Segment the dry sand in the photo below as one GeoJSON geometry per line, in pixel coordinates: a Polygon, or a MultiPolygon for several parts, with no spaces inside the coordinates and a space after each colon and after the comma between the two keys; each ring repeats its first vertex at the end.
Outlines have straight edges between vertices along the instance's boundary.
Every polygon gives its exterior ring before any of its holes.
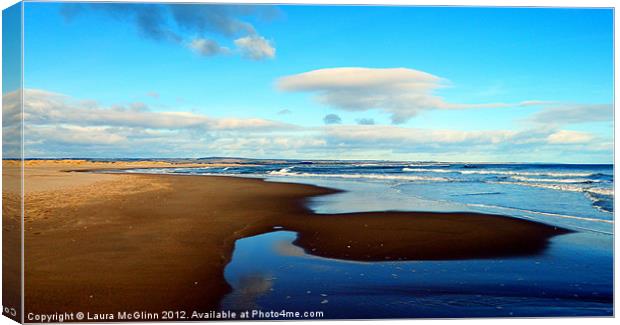
{"type": "MultiPolygon", "coordinates": [[[[208,310],[217,308],[219,301],[230,289],[223,277],[224,268],[231,257],[236,239],[272,231],[274,225],[299,233],[296,244],[310,254],[356,261],[489,258],[540,253],[544,249],[549,238],[567,231],[542,224],[501,216],[465,213],[388,212],[315,215],[303,205],[309,196],[332,194],[334,190],[304,185],[266,182],[261,180],[230,177],[79,173],[65,170],[109,168],[86,162],[38,162],[25,168],[25,312],[46,313],[70,311],[108,312],[142,310],[157,312],[163,310],[208,310]]],[[[11,220],[20,220],[15,211],[4,209],[4,235],[11,231],[11,220]]],[[[4,208],[19,198],[8,186],[3,193],[4,208]]],[[[16,168],[4,164],[4,179],[19,179],[16,168]]],[[[138,164],[117,163],[111,168],[131,168],[138,164]]],[[[149,161],[139,167],[149,167],[149,161]]]]}

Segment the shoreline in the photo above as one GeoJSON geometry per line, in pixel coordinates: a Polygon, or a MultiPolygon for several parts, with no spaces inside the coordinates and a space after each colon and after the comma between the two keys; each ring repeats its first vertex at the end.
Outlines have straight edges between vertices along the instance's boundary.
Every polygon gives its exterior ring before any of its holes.
{"type": "Polygon", "coordinates": [[[340,191],[308,185],[268,182],[261,179],[221,176],[165,175],[143,174],[68,173],[61,171],[70,167],[57,165],[26,168],[26,190],[25,271],[26,312],[55,312],[69,308],[93,312],[115,312],[121,310],[137,310],[158,311],[170,309],[202,310],[217,309],[220,299],[231,290],[223,277],[224,268],[230,261],[236,240],[273,231],[275,227],[296,232],[298,237],[295,243],[310,255],[364,262],[410,260],[449,260],[534,255],[543,251],[551,237],[570,232],[550,225],[498,215],[467,213],[398,212],[393,211],[339,214],[315,214],[306,207],[307,198],[335,193],[340,191]],[[44,191],[34,190],[40,184],[44,191]],[[46,183],[53,182],[54,186],[46,187],[46,183]]]}

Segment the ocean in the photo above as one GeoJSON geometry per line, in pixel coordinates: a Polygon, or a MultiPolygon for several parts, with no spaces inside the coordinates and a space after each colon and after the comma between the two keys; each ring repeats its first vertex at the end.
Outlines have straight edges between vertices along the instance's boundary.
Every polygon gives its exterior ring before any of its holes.
{"type": "Polygon", "coordinates": [[[225,278],[234,290],[221,301],[221,310],[322,311],[325,318],[486,317],[578,316],[608,316],[613,314],[613,165],[519,164],[444,163],[434,162],[330,161],[253,161],[235,167],[135,169],[121,172],[260,177],[268,181],[309,184],[345,190],[339,193],[311,198],[307,205],[317,213],[337,213],[392,210],[407,211],[463,211],[491,213],[532,220],[570,229],[575,232],[551,238],[546,250],[538,255],[488,259],[434,261],[355,262],[323,258],[311,255],[294,245],[297,233],[278,229],[268,233],[238,240],[231,260],[225,270],[225,278]]]}
{"type": "Polygon", "coordinates": [[[256,163],[234,167],[137,169],[132,172],[258,177],[273,181],[301,183],[342,189],[349,192],[313,200],[310,205],[316,212],[330,213],[389,210],[418,211],[471,211],[502,214],[522,218],[526,218],[573,229],[581,229],[611,233],[613,229],[613,165],[522,164],[482,164],[476,163],[394,162],[306,161],[279,161],[275,163],[256,163]]]}

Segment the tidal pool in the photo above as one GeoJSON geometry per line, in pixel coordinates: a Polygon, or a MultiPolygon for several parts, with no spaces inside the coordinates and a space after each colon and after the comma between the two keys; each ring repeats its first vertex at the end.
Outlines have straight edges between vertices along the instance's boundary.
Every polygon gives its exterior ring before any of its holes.
{"type": "Polygon", "coordinates": [[[613,315],[612,260],[608,249],[612,236],[589,232],[573,233],[552,238],[548,249],[542,255],[516,258],[477,260],[381,262],[364,263],[322,258],[310,255],[293,244],[297,234],[289,231],[276,231],[238,240],[231,261],[225,270],[225,277],[234,290],[221,301],[221,309],[226,310],[323,311],[325,318],[488,317],[525,316],[613,315]]]}

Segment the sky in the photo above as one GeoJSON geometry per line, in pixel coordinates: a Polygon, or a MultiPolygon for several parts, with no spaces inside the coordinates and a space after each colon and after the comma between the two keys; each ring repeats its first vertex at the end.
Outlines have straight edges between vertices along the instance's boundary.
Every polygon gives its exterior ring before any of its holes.
{"type": "MultiPolygon", "coordinates": [[[[24,102],[25,157],[87,157],[94,158],[197,157],[222,156],[263,158],[421,160],[452,161],[612,163],[613,159],[613,12],[608,9],[332,6],[249,6],[162,4],[88,4],[26,3],[24,11],[24,102]]],[[[4,88],[5,121],[18,121],[15,89],[4,88]]]]}

